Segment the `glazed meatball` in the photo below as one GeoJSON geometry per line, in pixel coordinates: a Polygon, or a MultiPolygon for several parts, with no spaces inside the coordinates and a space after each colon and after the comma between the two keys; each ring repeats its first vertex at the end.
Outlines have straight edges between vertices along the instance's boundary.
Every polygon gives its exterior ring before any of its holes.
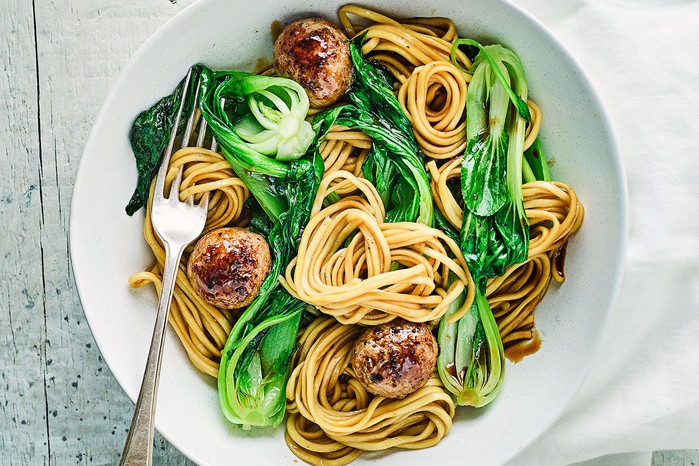
{"type": "Polygon", "coordinates": [[[389,323],[374,327],[367,328],[356,341],[353,348],[352,364],[356,377],[370,393],[390,398],[402,398],[424,385],[434,370],[438,351],[438,345],[428,326],[424,324],[408,322],[400,318],[389,323]]]}
{"type": "Polygon", "coordinates": [[[257,295],[260,287],[271,268],[271,256],[269,246],[263,237],[246,229],[230,227],[213,230],[200,238],[190,256],[187,265],[187,274],[194,289],[201,297],[214,306],[226,309],[237,309],[249,305],[257,295]]]}
{"type": "Polygon", "coordinates": [[[293,21],[282,32],[275,42],[274,49],[274,65],[280,75],[298,82],[307,92],[312,107],[323,107],[335,103],[346,91],[352,83],[352,66],[348,40],[344,33],[332,23],[322,18],[315,17],[293,21]]]}

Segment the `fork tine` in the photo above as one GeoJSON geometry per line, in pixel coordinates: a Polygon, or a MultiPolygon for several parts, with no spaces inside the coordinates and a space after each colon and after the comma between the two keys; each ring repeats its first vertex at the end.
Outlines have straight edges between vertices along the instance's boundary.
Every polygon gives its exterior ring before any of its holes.
{"type": "Polygon", "coordinates": [[[202,196],[197,207],[201,209],[205,212],[208,211],[209,193],[209,191],[205,191],[202,196]]]}
{"type": "Polygon", "coordinates": [[[175,178],[172,182],[168,199],[175,202],[179,202],[179,188],[181,183],[183,172],[183,168],[184,167],[180,166],[175,178]]]}
{"type": "Polygon", "coordinates": [[[181,147],[182,148],[188,147],[195,124],[198,112],[199,96],[199,86],[196,86],[194,98],[193,109],[189,116],[185,130],[182,140],[181,147]]]}
{"type": "Polygon", "coordinates": [[[201,118],[200,126],[198,132],[198,137],[196,142],[196,146],[199,147],[203,147],[203,144],[207,127],[207,123],[205,118],[201,118]]]}
{"type": "MultiPolygon", "coordinates": [[[[215,139],[212,134],[212,138],[210,150],[214,152],[216,152],[218,148],[218,147],[217,143],[215,139]]],[[[225,98],[221,98],[219,102],[222,109],[225,105],[225,98]]]]}
{"type": "MultiPolygon", "coordinates": [[[[208,124],[206,120],[202,115],[198,136],[196,144],[197,147],[203,147],[207,128],[208,128],[208,124]]],[[[218,147],[217,143],[212,132],[211,137],[211,142],[210,149],[212,152],[216,152],[218,147]]]]}
{"type": "Polygon", "coordinates": [[[191,78],[192,73],[192,69],[190,68],[186,75],[181,102],[172,128],[169,143],[163,155],[156,179],[155,196],[162,198],[164,197],[164,188],[166,175],[168,168],[178,130],[179,125],[182,115],[187,92],[191,78]]]}

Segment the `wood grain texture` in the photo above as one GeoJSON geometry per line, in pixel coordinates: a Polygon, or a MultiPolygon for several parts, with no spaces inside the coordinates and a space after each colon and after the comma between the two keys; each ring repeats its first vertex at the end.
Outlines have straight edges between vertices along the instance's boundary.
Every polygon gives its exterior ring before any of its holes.
{"type": "Polygon", "coordinates": [[[137,7],[132,18],[130,10],[107,2],[60,2],[42,1],[36,10],[37,38],[39,61],[40,110],[42,115],[41,147],[44,155],[41,159],[42,184],[45,202],[54,207],[45,211],[45,227],[42,231],[42,246],[47,255],[45,270],[46,327],[47,337],[47,378],[49,382],[46,393],[49,416],[50,459],[52,464],[113,463],[121,451],[132,412],[131,403],[113,380],[94,343],[75,292],[68,260],[67,232],[72,186],[82,149],[93,120],[114,78],[140,43],[173,13],[171,3],[149,2],[137,7]]]}
{"type": "Polygon", "coordinates": [[[4,330],[0,346],[0,423],[4,426],[0,441],[0,464],[41,464],[47,462],[49,450],[45,399],[46,371],[46,338],[44,318],[46,306],[44,301],[41,232],[43,223],[39,166],[36,161],[40,158],[38,93],[35,42],[32,3],[11,0],[7,6],[16,15],[0,14],[0,60],[3,70],[12,70],[0,74],[0,166],[5,173],[0,182],[0,217],[5,225],[5,232],[0,243],[0,254],[2,258],[2,278],[0,282],[0,321],[4,330]]]}
{"type": "Polygon", "coordinates": [[[652,466],[699,466],[699,450],[678,450],[676,451],[657,451],[653,453],[652,460],[652,466]]]}
{"type": "MultiPolygon", "coordinates": [[[[0,179],[0,217],[5,227],[0,243],[0,323],[4,331],[0,343],[0,465],[116,464],[121,452],[134,407],[105,365],[86,323],[76,291],[69,262],[68,227],[72,187],[82,149],[94,119],[114,80],[141,43],[168,19],[194,1],[182,0],[174,4],[167,0],[109,1],[0,0],[0,167],[5,173],[0,179]]],[[[180,465],[192,463],[161,437],[156,435],[154,464],[180,465]]],[[[695,465],[699,452],[656,452],[652,464],[659,466],[695,465]]]]}
{"type": "MultiPolygon", "coordinates": [[[[129,5],[101,0],[59,2],[40,0],[19,2],[3,0],[0,5],[2,33],[0,53],[4,72],[0,76],[0,102],[5,112],[0,112],[0,166],[11,174],[3,177],[0,192],[0,216],[9,227],[1,242],[0,319],[7,329],[0,356],[0,379],[2,394],[0,406],[0,464],[112,464],[118,461],[134,407],[104,364],[85,321],[70,270],[67,233],[72,187],[82,149],[96,114],[113,81],[141,43],[161,25],[191,2],[171,3],[165,0],[150,0],[129,5]]],[[[154,460],[156,464],[188,464],[184,456],[158,435],[154,460]]]]}

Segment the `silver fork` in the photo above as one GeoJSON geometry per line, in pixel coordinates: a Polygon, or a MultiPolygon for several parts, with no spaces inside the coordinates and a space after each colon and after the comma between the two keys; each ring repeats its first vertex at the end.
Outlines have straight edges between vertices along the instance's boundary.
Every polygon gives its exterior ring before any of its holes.
{"type": "MultiPolygon", "coordinates": [[[[208,193],[204,193],[198,204],[194,204],[193,195],[184,202],[179,201],[179,189],[183,172],[182,166],[170,187],[169,197],[164,197],[165,180],[186,98],[186,94],[192,77],[191,68],[186,77],[182,99],[171,134],[168,147],[165,151],[157,176],[151,211],[151,220],[155,231],[162,241],[166,253],[163,273],[161,294],[149,353],[138,399],[121,460],[120,465],[152,465],[154,425],[154,415],[164,339],[178,267],[184,249],[201,234],[205,226],[208,204],[208,193]]],[[[188,147],[195,123],[199,93],[198,86],[196,86],[194,109],[189,117],[182,141],[182,147],[188,147]]],[[[199,148],[203,145],[206,123],[202,116],[196,144],[199,148]]],[[[216,149],[214,140],[212,150],[216,149]]]]}

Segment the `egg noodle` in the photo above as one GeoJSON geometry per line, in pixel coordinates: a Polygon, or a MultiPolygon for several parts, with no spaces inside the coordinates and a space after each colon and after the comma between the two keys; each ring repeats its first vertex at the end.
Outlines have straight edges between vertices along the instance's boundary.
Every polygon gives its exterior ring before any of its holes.
{"type": "MultiPolygon", "coordinates": [[[[369,394],[355,376],[351,362],[352,346],[364,326],[382,324],[398,318],[435,325],[455,299],[466,289],[466,300],[452,318],[454,322],[469,311],[476,288],[458,244],[440,230],[416,223],[385,223],[385,207],[375,187],[362,177],[362,164],[372,148],[372,138],[360,131],[334,125],[319,146],[325,170],[309,220],[300,239],[298,253],[279,280],[290,293],[311,305],[320,315],[301,331],[286,392],[287,402],[286,442],[295,455],[310,464],[345,465],[366,452],[390,448],[417,449],[433,446],[450,430],[456,406],[435,372],[425,385],[401,400],[369,394]],[[340,197],[334,203],[323,204],[329,195],[340,197]]],[[[455,54],[458,67],[451,62],[451,47],[458,36],[453,22],[444,18],[423,18],[398,21],[365,8],[346,4],[339,11],[339,22],[349,38],[366,32],[362,53],[383,65],[395,78],[395,93],[410,122],[424,157],[436,209],[456,230],[460,230],[464,214],[460,191],[461,163],[466,144],[465,104],[471,75],[465,72],[472,63],[460,49],[455,54]]],[[[564,281],[563,260],[566,242],[581,226],[585,212],[572,188],[562,183],[539,181],[523,184],[524,205],[530,225],[529,255],[526,262],[509,267],[503,276],[489,280],[485,293],[497,322],[506,353],[517,359],[535,338],[534,309],[546,293],[551,281],[564,281]]],[[[212,307],[195,293],[186,276],[187,250],[178,272],[170,321],[195,368],[217,378],[220,355],[237,313],[212,307]]],[[[246,225],[243,204],[249,195],[248,188],[234,174],[221,155],[205,149],[187,148],[173,154],[167,178],[172,181],[180,166],[185,166],[180,198],[211,191],[206,231],[225,225],[246,225]]],[[[130,277],[130,286],[139,287],[152,283],[160,294],[164,251],[150,223],[151,190],[143,233],[155,257],[155,265],[130,277]]],[[[527,103],[532,116],[526,130],[524,148],[529,148],[537,138],[542,122],[542,111],[531,99],[527,103]]]]}
{"type": "Polygon", "coordinates": [[[440,230],[413,222],[384,223],[385,210],[379,195],[372,183],[344,171],[337,171],[325,175],[319,187],[309,221],[301,238],[297,257],[290,262],[284,278],[279,278],[290,293],[345,324],[379,325],[400,317],[413,322],[429,322],[437,320],[446,312],[449,305],[468,287],[469,297],[452,319],[457,320],[467,312],[473,300],[474,285],[463,256],[457,244],[440,230]],[[327,195],[338,190],[349,191],[348,186],[353,186],[364,195],[349,195],[325,208],[321,208],[327,195]],[[343,180],[332,189],[328,184],[339,179],[343,180]],[[458,278],[448,284],[450,271],[458,278]]]}
{"type": "Polygon", "coordinates": [[[427,448],[436,445],[450,429],[456,406],[451,397],[442,387],[439,377],[434,373],[424,386],[402,399],[393,399],[369,394],[355,377],[351,363],[352,346],[362,330],[358,325],[344,325],[331,318],[317,318],[303,331],[293,363],[293,370],[287,386],[287,409],[290,414],[287,420],[286,441],[293,453],[306,462],[331,466],[348,464],[366,451],[377,451],[395,447],[410,449],[427,448]]]}
{"type": "MultiPolygon", "coordinates": [[[[565,276],[560,265],[552,264],[553,257],[561,253],[560,249],[582,224],[585,210],[573,190],[564,183],[537,181],[523,184],[524,207],[530,224],[530,241],[527,261],[508,268],[504,275],[490,280],[487,286],[486,295],[496,318],[506,352],[515,353],[514,345],[525,343],[535,337],[533,310],[544,296],[552,277],[561,284],[565,276]]],[[[454,180],[458,183],[461,172],[461,157],[457,157],[438,168],[434,161],[427,162],[427,168],[432,177],[431,186],[435,202],[439,210],[455,228],[460,229],[463,221],[463,210],[449,186],[454,180]]]]}
{"type": "MultiPolygon", "coordinates": [[[[235,311],[220,309],[208,303],[195,292],[186,273],[187,260],[191,251],[191,247],[184,252],[177,274],[169,320],[191,361],[198,370],[217,378],[221,352],[237,315],[235,311]]],[[[172,155],[166,179],[166,193],[181,167],[185,167],[180,188],[180,199],[184,202],[191,194],[197,199],[205,192],[210,192],[210,197],[206,224],[204,233],[225,225],[235,224],[240,221],[244,202],[249,196],[249,190],[242,181],[234,175],[233,170],[219,153],[202,148],[182,148],[172,155]]],[[[129,276],[129,285],[135,288],[142,287],[152,283],[160,296],[165,255],[165,251],[153,228],[150,218],[150,212],[155,182],[150,191],[144,223],[144,237],[152,251],[156,262],[146,270],[129,276]]]]}

